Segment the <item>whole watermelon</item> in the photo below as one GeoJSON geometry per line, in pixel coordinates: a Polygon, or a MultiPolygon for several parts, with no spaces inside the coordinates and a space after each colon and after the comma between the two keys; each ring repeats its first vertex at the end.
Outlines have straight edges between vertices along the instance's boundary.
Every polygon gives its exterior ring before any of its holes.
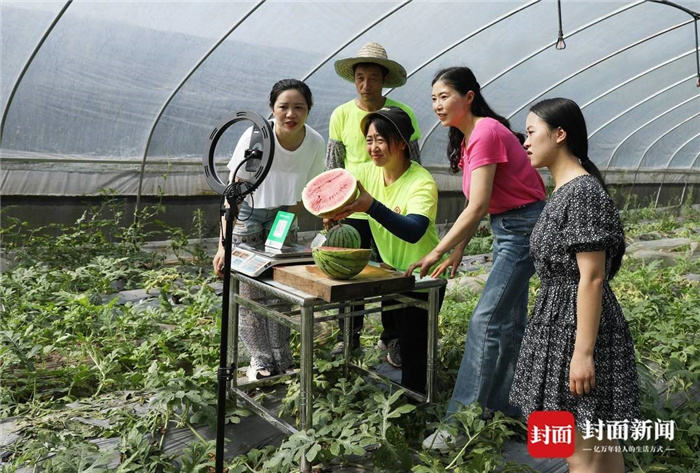
{"type": "Polygon", "coordinates": [[[353,249],[322,246],[312,249],[312,255],[313,259],[319,269],[328,276],[335,279],[348,279],[360,273],[365,267],[369,261],[371,249],[353,249]]]}
{"type": "Polygon", "coordinates": [[[358,231],[354,227],[340,223],[328,230],[326,237],[325,246],[342,248],[359,249],[361,246],[361,237],[358,231]]]}

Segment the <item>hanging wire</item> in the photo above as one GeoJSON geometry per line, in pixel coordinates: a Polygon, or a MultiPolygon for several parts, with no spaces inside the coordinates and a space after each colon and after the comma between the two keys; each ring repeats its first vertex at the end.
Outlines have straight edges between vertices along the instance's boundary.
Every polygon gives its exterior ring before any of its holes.
{"type": "Polygon", "coordinates": [[[558,50],[562,50],[566,48],[566,45],[564,40],[562,23],[561,4],[561,0],[557,0],[558,10],[558,17],[559,25],[558,38],[555,47],[558,50]]]}
{"type": "Polygon", "coordinates": [[[656,3],[672,7],[682,11],[692,16],[694,20],[695,36],[695,42],[696,46],[695,50],[696,60],[696,77],[697,75],[696,87],[700,87],[700,50],[698,30],[698,21],[700,18],[700,13],[667,0],[646,0],[652,3],[656,3]]]}
{"type": "Polygon", "coordinates": [[[695,50],[696,60],[696,68],[697,76],[696,87],[700,87],[700,49],[698,31],[698,18],[696,17],[694,22],[695,30],[695,38],[696,46],[695,50]]]}

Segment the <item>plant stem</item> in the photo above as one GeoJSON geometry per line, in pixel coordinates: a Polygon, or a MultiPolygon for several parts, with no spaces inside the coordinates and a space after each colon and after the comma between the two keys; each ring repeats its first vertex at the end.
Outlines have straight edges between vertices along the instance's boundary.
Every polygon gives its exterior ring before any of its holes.
{"type": "Polygon", "coordinates": [[[170,414],[170,409],[166,409],[165,421],[164,422],[163,430],[159,444],[159,448],[162,452],[163,446],[163,444],[166,432],[168,427],[170,414]]]}
{"type": "Polygon", "coordinates": [[[201,442],[206,443],[206,441],[194,428],[188,421],[184,420],[183,422],[191,431],[201,442]]]}
{"type": "MultiPolygon", "coordinates": [[[[476,433],[474,436],[470,436],[467,434],[469,438],[466,444],[462,448],[456,457],[452,461],[445,469],[448,470],[453,467],[457,459],[461,458],[462,454],[466,451],[467,447],[472,443],[472,441],[479,437],[480,434],[484,432],[485,428],[476,433]]],[[[491,422],[491,426],[495,426],[495,425],[504,423],[506,422],[502,420],[491,422]]]]}
{"type": "Polygon", "coordinates": [[[473,437],[469,437],[469,439],[465,445],[464,445],[460,451],[454,458],[451,462],[445,469],[446,471],[453,467],[455,463],[463,454],[466,450],[466,449],[471,443],[478,435],[478,434],[473,437]]]}

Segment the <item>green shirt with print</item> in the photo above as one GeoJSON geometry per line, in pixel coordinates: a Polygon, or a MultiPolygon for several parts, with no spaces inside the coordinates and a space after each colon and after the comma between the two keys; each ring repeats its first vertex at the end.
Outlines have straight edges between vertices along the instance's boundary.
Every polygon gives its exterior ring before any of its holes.
{"type": "MultiPolygon", "coordinates": [[[[360,165],[371,162],[366,149],[366,140],[361,128],[361,121],[369,112],[359,108],[354,99],[337,107],[331,115],[329,123],[329,139],[342,143],[345,148],[345,158],[344,167],[357,177],[357,170],[360,165]]],[[[411,141],[419,140],[421,136],[417,120],[411,107],[386,97],[384,107],[393,106],[400,107],[410,116],[414,129],[411,141]]],[[[366,214],[362,213],[352,214],[352,218],[367,219],[366,214]]]]}
{"type": "Polygon", "coordinates": [[[404,174],[389,186],[384,185],[383,169],[371,162],[360,165],[356,169],[356,176],[370,195],[390,209],[404,216],[411,214],[425,216],[429,221],[429,225],[425,233],[417,243],[410,243],[394,235],[373,219],[369,218],[370,228],[380,255],[383,261],[398,270],[405,271],[411,264],[420,260],[437,246],[439,239],[435,223],[437,212],[438,191],[436,183],[431,174],[419,164],[413,162],[404,174]]]}

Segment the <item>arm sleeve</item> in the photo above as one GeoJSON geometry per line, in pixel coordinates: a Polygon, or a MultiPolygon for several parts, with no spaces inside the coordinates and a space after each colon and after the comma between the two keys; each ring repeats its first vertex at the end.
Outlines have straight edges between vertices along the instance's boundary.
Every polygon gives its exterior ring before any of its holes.
{"type": "Polygon", "coordinates": [[[409,143],[410,159],[418,163],[419,164],[421,164],[420,149],[419,145],[417,140],[413,140],[409,143]]]}
{"type": "Polygon", "coordinates": [[[410,155],[410,159],[420,164],[421,164],[420,148],[419,143],[421,136],[420,128],[416,117],[412,109],[408,105],[403,105],[403,110],[408,114],[411,119],[412,124],[414,128],[414,132],[411,136],[409,146],[410,155]]]}
{"type": "Polygon", "coordinates": [[[346,151],[346,147],[343,141],[342,129],[344,121],[344,114],[341,106],[332,111],[329,121],[328,141],[325,158],[325,169],[328,170],[338,168],[345,168],[346,151]]]}
{"type": "Polygon", "coordinates": [[[411,214],[404,216],[392,211],[375,198],[368,212],[368,214],[386,229],[399,238],[410,243],[417,243],[424,235],[429,225],[429,219],[423,215],[411,214]]]}
{"type": "Polygon", "coordinates": [[[344,168],[345,159],[346,155],[346,150],[345,146],[342,142],[331,139],[329,139],[326,151],[325,160],[325,169],[328,170],[338,168],[344,168]]]}
{"type": "Polygon", "coordinates": [[[624,233],[618,211],[612,200],[602,188],[593,183],[584,186],[580,186],[575,189],[570,199],[562,224],[564,241],[567,248],[571,253],[605,251],[610,255],[617,251],[620,245],[624,240],[624,233]]]}

